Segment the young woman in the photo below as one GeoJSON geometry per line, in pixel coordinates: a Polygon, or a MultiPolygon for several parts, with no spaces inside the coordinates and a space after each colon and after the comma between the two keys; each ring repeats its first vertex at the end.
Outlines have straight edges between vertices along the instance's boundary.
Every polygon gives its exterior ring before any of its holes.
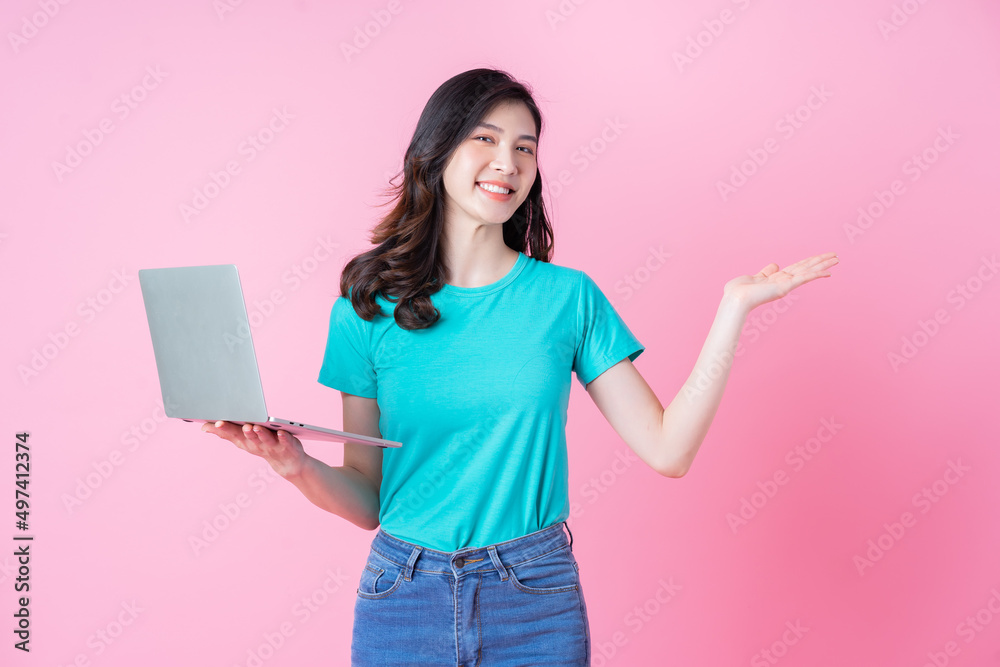
{"type": "Polygon", "coordinates": [[[681,477],[689,469],[719,405],[740,332],[749,311],[821,276],[838,261],[832,252],[779,269],[777,263],[728,282],[714,323],[688,382],[665,410],[631,362],[645,350],[586,272],[551,264],[552,232],[546,216],[537,161],[542,118],[528,88],[500,70],[476,69],[457,75],[438,87],[424,108],[405,156],[395,207],[376,228],[371,241],[377,246],[347,262],[331,313],[329,337],[318,381],[342,392],[344,430],[402,441],[403,447],[387,449],[344,443],[344,466],[331,467],[306,454],[298,439],[283,431],[219,422],[204,428],[265,459],[316,505],[376,533],[358,584],[352,645],[353,665],[590,665],[591,646],[586,607],[568,527],[567,410],[573,371],[616,432],[648,466],[667,477],[681,477]]]}

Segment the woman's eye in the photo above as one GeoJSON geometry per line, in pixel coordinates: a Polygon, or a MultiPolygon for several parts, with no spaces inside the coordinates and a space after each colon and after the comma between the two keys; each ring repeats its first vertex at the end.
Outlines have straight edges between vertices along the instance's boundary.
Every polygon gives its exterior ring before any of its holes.
{"type": "MultiPolygon", "coordinates": [[[[517,148],[531,155],[534,155],[534,150],[531,148],[526,146],[522,146],[517,148]]],[[[494,142],[493,138],[488,136],[481,135],[473,138],[473,140],[478,140],[482,139],[487,141],[494,142]]]]}

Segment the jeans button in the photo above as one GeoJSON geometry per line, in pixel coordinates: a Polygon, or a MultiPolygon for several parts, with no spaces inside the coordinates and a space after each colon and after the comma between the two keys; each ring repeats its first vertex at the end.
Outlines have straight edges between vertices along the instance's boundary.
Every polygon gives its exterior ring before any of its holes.
{"type": "Polygon", "coordinates": [[[461,568],[464,566],[465,562],[464,558],[460,557],[455,561],[455,565],[457,568],[461,568]]]}

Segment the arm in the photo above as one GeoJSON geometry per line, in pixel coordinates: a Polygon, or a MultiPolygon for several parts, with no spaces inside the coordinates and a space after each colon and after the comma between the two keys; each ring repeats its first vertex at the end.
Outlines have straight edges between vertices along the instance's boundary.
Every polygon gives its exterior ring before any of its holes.
{"type": "MultiPolygon", "coordinates": [[[[355,443],[344,443],[343,467],[335,468],[321,464],[316,480],[322,482],[315,488],[309,476],[291,480],[314,504],[346,518],[366,530],[374,530],[379,526],[380,494],[382,471],[383,449],[379,447],[355,443]],[[331,487],[330,478],[337,472],[347,478],[348,483],[356,486],[347,495],[332,498],[334,504],[330,507],[324,489],[331,487]],[[320,494],[315,500],[310,494],[313,488],[320,494]]],[[[377,437],[382,437],[379,426],[380,412],[376,399],[356,396],[341,391],[343,410],[344,431],[377,437]]]]}
{"type": "MultiPolygon", "coordinates": [[[[214,433],[250,453],[263,457],[278,474],[296,486],[310,502],[367,530],[378,528],[382,451],[380,447],[344,442],[344,466],[331,466],[305,453],[301,441],[284,431],[276,432],[260,425],[251,430],[250,425],[241,426],[224,421],[219,426],[209,423],[203,426],[204,431],[214,433]]],[[[342,393],[345,431],[381,438],[378,426],[379,413],[376,400],[342,393]]]]}
{"type": "MultiPolygon", "coordinates": [[[[355,443],[344,443],[344,466],[332,467],[312,457],[308,457],[306,463],[297,474],[286,476],[311,502],[321,508],[343,517],[366,530],[373,530],[379,526],[380,490],[382,475],[382,448],[355,443]]],[[[379,426],[380,413],[376,399],[357,396],[341,392],[342,398],[344,431],[381,438],[379,426]]]]}
{"type": "Polygon", "coordinates": [[[628,359],[619,362],[587,385],[586,389],[616,432],[646,464],[664,476],[681,477],[689,470],[719,407],[745,319],[754,307],[781,297],[805,282],[830,275],[825,270],[839,261],[832,252],[795,263],[779,273],[777,264],[770,264],[754,276],[741,276],[726,283],[723,298],[702,350],[688,379],[665,410],[649,386],[628,359]]]}
{"type": "Polygon", "coordinates": [[[617,433],[647,465],[666,477],[681,477],[687,472],[707,433],[721,401],[736,347],[746,314],[734,303],[723,300],[698,359],[688,379],[665,410],[646,381],[627,358],[616,364],[586,386],[587,391],[617,433]]]}
{"type": "MultiPolygon", "coordinates": [[[[297,473],[282,475],[300,490],[308,500],[320,508],[344,518],[356,525],[367,530],[372,530],[378,527],[379,499],[378,490],[374,488],[370,479],[356,469],[346,465],[339,467],[331,466],[309,455],[305,455],[305,462],[297,473]]],[[[354,445],[360,447],[371,447],[367,445],[354,445]]],[[[345,443],[345,447],[349,445],[355,443],[345,443]]]]}

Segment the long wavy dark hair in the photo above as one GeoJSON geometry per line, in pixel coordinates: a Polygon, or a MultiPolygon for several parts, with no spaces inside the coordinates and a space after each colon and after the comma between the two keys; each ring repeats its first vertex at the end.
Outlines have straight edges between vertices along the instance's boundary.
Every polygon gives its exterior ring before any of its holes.
{"type": "MultiPolygon", "coordinates": [[[[446,81],[433,93],[423,110],[404,158],[401,183],[384,190],[396,204],[391,211],[372,231],[371,242],[377,246],[354,257],[345,265],[340,278],[341,296],[348,297],[359,316],[368,321],[383,313],[375,298],[378,294],[395,303],[394,318],[400,327],[408,330],[428,328],[441,317],[429,298],[444,285],[446,276],[440,245],[444,222],[445,189],[443,183],[443,172],[450,157],[484,117],[501,104],[520,101],[524,103],[534,118],[537,138],[541,139],[542,118],[530,89],[500,69],[473,69],[457,75],[446,81]]],[[[553,247],[553,234],[544,208],[542,176],[539,169],[527,198],[502,228],[504,242],[509,247],[544,262],[549,262],[553,247]]]]}

